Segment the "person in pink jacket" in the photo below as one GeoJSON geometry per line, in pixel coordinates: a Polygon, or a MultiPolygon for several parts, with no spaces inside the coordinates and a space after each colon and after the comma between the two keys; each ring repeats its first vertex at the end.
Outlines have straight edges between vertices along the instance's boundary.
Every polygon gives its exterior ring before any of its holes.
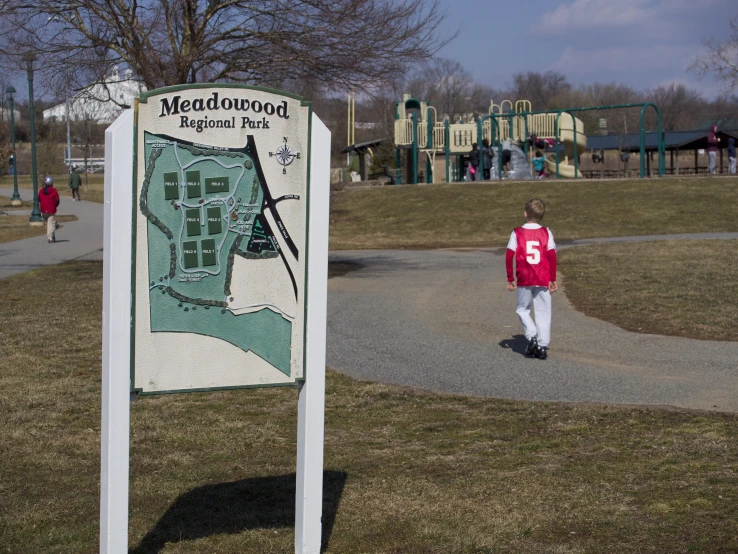
{"type": "Polygon", "coordinates": [[[707,137],[708,149],[707,147],[708,157],[708,169],[710,174],[716,174],[716,157],[720,140],[717,134],[718,129],[717,125],[713,125],[708,133],[707,137]]]}
{"type": "Polygon", "coordinates": [[[44,177],[43,187],[38,193],[41,214],[47,225],[47,242],[50,243],[56,242],[55,235],[55,231],[57,227],[56,217],[55,217],[60,200],[58,192],[54,187],[54,179],[50,176],[44,177]]]}

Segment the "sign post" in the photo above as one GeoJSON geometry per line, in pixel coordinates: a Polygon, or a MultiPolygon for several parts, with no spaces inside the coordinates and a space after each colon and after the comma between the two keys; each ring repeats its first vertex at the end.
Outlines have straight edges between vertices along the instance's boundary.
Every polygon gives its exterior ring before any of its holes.
{"type": "MultiPolygon", "coordinates": [[[[295,552],[299,554],[319,554],[321,545],[321,528],[323,477],[324,413],[326,344],[328,248],[329,214],[329,187],[322,187],[318,192],[317,187],[311,196],[310,211],[310,243],[314,246],[311,250],[308,285],[308,302],[311,307],[306,324],[308,331],[307,340],[306,363],[310,378],[300,385],[298,407],[297,468],[295,540],[295,552]]],[[[313,157],[315,164],[311,164],[311,172],[316,183],[330,183],[330,134],[327,128],[313,115],[312,133],[313,157]]]]}
{"type": "Polygon", "coordinates": [[[101,462],[100,553],[105,554],[127,554],[128,524],[129,450],[130,408],[129,404],[131,283],[130,272],[131,234],[130,230],[133,156],[133,110],[127,110],[106,130],[105,159],[104,214],[103,337],[101,462]]]}
{"type": "Polygon", "coordinates": [[[322,500],[330,133],[304,100],[288,93],[235,85],[188,85],[145,92],[134,109],[121,116],[106,133],[106,249],[105,314],[104,344],[108,344],[104,379],[101,552],[125,552],[127,547],[128,451],[129,420],[127,398],[123,409],[121,385],[134,396],[269,386],[298,386],[298,452],[295,551],[300,554],[320,552],[322,500]],[[119,488],[105,487],[114,475],[119,488]],[[115,455],[125,457],[125,464],[114,464],[115,455]],[[128,334],[115,334],[123,324],[128,334]],[[128,355],[114,359],[125,349],[128,355]],[[127,178],[128,186],[117,183],[127,178]]]}

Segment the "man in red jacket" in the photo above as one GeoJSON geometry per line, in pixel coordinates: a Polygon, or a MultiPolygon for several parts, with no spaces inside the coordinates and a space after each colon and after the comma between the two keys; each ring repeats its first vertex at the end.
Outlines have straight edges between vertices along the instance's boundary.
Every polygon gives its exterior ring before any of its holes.
{"type": "Polygon", "coordinates": [[[50,176],[44,177],[43,187],[39,192],[39,201],[41,213],[47,225],[47,239],[48,243],[56,242],[55,235],[55,231],[57,226],[55,214],[60,201],[58,191],[53,187],[54,179],[50,176]]]}
{"type": "Polygon", "coordinates": [[[545,206],[542,200],[535,198],[528,201],[524,213],[526,224],[513,230],[507,247],[506,264],[509,291],[517,291],[517,313],[523,326],[528,343],[525,351],[526,355],[536,357],[543,360],[547,359],[551,330],[551,294],[557,290],[556,276],[557,266],[556,245],[551,231],[540,224],[545,212],[545,206]],[[535,322],[530,314],[531,305],[535,312],[535,322]],[[514,260],[517,286],[513,274],[513,262],[514,260]]]}

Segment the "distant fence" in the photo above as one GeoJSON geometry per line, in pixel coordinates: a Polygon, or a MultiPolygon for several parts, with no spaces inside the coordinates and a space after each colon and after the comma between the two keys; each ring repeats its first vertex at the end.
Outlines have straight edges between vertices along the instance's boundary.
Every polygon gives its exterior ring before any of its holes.
{"type": "Polygon", "coordinates": [[[104,171],[105,158],[87,158],[87,161],[83,158],[65,158],[65,164],[67,168],[74,166],[83,170],[83,172],[90,173],[100,173],[104,171]]]}

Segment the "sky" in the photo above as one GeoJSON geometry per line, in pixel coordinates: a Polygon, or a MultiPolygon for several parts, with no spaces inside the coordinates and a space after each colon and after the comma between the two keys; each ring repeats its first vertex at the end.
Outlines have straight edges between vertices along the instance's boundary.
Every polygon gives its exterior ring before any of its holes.
{"type": "MultiPolygon", "coordinates": [[[[639,90],[673,82],[687,84],[711,100],[721,92],[718,84],[708,77],[702,79],[686,70],[693,58],[703,50],[701,40],[711,36],[723,40],[730,35],[729,19],[738,15],[738,0],[439,0],[442,9],[447,15],[444,26],[447,36],[459,29],[459,35],[437,55],[460,61],[477,82],[499,88],[509,86],[515,73],[552,70],[563,73],[573,85],[603,82],[623,83],[639,90]]],[[[13,80],[19,101],[27,98],[27,84],[22,75],[13,80]]]]}
{"type": "Polygon", "coordinates": [[[550,70],[563,73],[573,85],[597,82],[621,82],[640,90],[671,82],[684,83],[696,89],[709,99],[721,92],[717,83],[708,77],[701,80],[687,69],[694,57],[702,51],[701,41],[710,36],[723,40],[730,35],[729,19],[738,15],[738,0],[526,0],[439,0],[447,15],[446,26],[450,31],[460,28],[459,36],[440,52],[439,56],[460,61],[477,82],[501,88],[511,83],[513,74],[530,71],[544,72],[550,70]]]}

